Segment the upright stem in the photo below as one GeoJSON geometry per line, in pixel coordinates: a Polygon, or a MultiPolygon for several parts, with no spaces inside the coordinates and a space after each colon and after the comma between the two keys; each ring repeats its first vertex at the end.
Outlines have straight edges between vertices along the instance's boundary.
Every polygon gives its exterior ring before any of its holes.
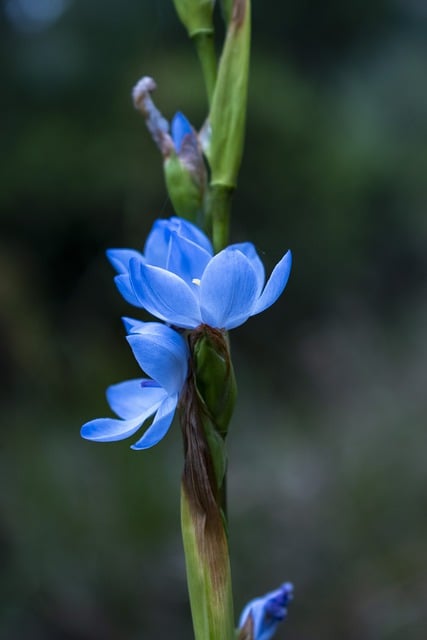
{"type": "Polygon", "coordinates": [[[187,583],[189,593],[195,640],[234,640],[235,636],[232,594],[231,572],[228,554],[228,545],[223,523],[219,520],[208,520],[202,510],[197,509],[189,496],[183,482],[181,490],[181,523],[186,565],[187,583]]]}
{"type": "Polygon", "coordinates": [[[210,186],[207,200],[206,211],[207,223],[211,230],[214,249],[216,253],[220,251],[228,244],[229,234],[229,223],[231,208],[231,200],[234,188],[229,186],[218,184],[214,184],[210,186]]]}
{"type": "Polygon", "coordinates": [[[213,32],[209,31],[199,31],[192,36],[198,55],[202,70],[207,94],[209,107],[211,104],[216,82],[217,74],[217,60],[215,48],[213,32]]]}
{"type": "Polygon", "coordinates": [[[187,580],[194,630],[195,640],[235,640],[231,574],[225,518],[221,506],[222,498],[222,482],[225,471],[225,455],[222,436],[218,433],[206,412],[206,407],[200,397],[194,378],[190,374],[181,402],[181,425],[183,434],[185,459],[181,490],[181,525],[186,564],[187,580]]]}

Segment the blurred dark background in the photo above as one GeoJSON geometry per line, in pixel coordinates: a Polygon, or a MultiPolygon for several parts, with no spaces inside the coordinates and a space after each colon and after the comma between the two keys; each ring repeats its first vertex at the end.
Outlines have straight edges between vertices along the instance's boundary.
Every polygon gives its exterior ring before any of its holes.
{"type": "MultiPolygon", "coordinates": [[[[294,252],[294,268],[287,291],[273,307],[231,334],[240,392],[238,406],[229,439],[229,492],[236,616],[248,599],[291,579],[297,589],[289,617],[277,635],[278,639],[425,640],[427,628],[427,366],[427,211],[427,5],[422,0],[262,1],[253,6],[253,50],[246,151],[234,204],[232,239],[254,241],[270,269],[289,246],[294,252]]],[[[141,316],[118,296],[104,252],[109,247],[141,247],[155,217],[171,215],[158,154],[130,100],[130,90],[141,75],[150,74],[158,81],[157,103],[168,119],[179,109],[199,128],[207,111],[197,60],[169,0],[2,0],[0,21],[1,75],[0,393],[2,410],[0,548],[1,573],[0,636],[8,640],[125,640],[192,637],[179,527],[179,483],[182,459],[178,424],[158,447],[143,453],[129,451],[129,442],[101,446],[80,440],[79,425],[91,418],[109,414],[103,392],[109,384],[141,375],[123,338],[121,315],[141,316]]]]}

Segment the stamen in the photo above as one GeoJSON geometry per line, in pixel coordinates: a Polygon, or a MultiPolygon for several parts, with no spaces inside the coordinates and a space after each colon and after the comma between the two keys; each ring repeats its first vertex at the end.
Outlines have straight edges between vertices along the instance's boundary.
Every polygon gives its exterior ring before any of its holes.
{"type": "Polygon", "coordinates": [[[192,283],[198,286],[200,286],[200,279],[198,278],[193,278],[192,281],[192,283]]]}

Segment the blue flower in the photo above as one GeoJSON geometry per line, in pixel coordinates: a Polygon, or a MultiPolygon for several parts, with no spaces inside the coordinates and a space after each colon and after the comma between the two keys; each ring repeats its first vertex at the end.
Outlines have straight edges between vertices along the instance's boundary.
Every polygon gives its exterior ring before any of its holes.
{"type": "Polygon", "coordinates": [[[285,617],[287,613],[287,607],[293,596],[293,585],[290,583],[285,583],[278,589],[268,593],[262,597],[254,599],[247,604],[241,615],[239,623],[239,629],[243,628],[249,621],[250,617],[253,627],[253,640],[270,640],[276,631],[278,625],[285,617]]]}
{"type": "Polygon", "coordinates": [[[163,221],[162,236],[156,224],[148,239],[143,257],[130,250],[113,250],[108,252],[108,256],[119,273],[115,280],[120,291],[127,301],[145,309],[153,315],[173,326],[191,329],[203,324],[219,329],[232,329],[242,324],[250,317],[263,311],[274,303],[283,291],[288,281],[292,262],[290,250],[286,253],[276,266],[266,284],[264,267],[252,243],[243,243],[231,245],[213,257],[210,242],[199,229],[178,218],[173,218],[169,221],[163,221]],[[190,227],[192,237],[188,237],[190,227]]]}
{"type": "Polygon", "coordinates": [[[117,441],[131,436],[136,433],[146,420],[154,415],[153,421],[142,437],[131,447],[136,450],[149,448],[158,443],[166,434],[172,422],[182,388],[187,378],[189,351],[185,339],[170,327],[157,323],[145,323],[125,318],[125,325],[129,334],[127,338],[137,362],[150,379],[144,378],[130,380],[110,386],[106,393],[109,406],[120,418],[99,418],[86,423],[80,430],[83,438],[99,442],[117,441]]]}

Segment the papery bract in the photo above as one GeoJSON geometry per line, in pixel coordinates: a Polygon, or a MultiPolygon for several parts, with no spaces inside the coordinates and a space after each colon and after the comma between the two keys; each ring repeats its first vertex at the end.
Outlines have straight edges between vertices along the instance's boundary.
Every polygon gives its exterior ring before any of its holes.
{"type": "Polygon", "coordinates": [[[158,323],[147,323],[125,319],[125,325],[129,334],[127,338],[137,362],[150,379],[144,378],[130,380],[110,386],[106,393],[109,406],[120,418],[101,418],[90,421],[83,425],[81,432],[83,438],[99,442],[117,441],[131,436],[136,433],[145,421],[154,415],[152,423],[141,438],[131,447],[135,449],[145,449],[155,445],[165,436],[172,422],[179,398],[187,376],[189,355],[187,343],[181,335],[169,327],[158,323]]]}

